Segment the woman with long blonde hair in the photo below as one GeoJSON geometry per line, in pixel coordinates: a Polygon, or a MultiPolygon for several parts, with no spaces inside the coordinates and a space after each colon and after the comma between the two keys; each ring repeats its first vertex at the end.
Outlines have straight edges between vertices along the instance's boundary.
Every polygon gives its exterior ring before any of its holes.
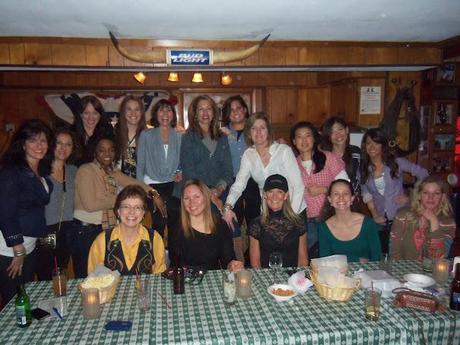
{"type": "Polygon", "coordinates": [[[284,267],[300,267],[308,265],[308,258],[306,232],[305,222],[302,217],[298,216],[292,209],[289,197],[289,189],[287,179],[280,174],[275,174],[268,177],[264,184],[264,189],[262,205],[262,212],[260,217],[256,218],[249,228],[250,244],[249,250],[251,265],[254,268],[268,267],[270,254],[277,252],[281,253],[284,267]]]}
{"type": "Polygon", "coordinates": [[[428,250],[436,257],[446,257],[448,254],[455,235],[456,226],[453,217],[453,211],[448,199],[448,185],[437,176],[428,176],[419,183],[414,190],[411,198],[410,207],[402,209],[396,214],[391,231],[391,247],[390,245],[391,256],[396,260],[406,260],[421,259],[423,246],[428,246],[428,250]]]}
{"type": "Polygon", "coordinates": [[[232,271],[242,269],[244,263],[235,260],[235,255],[233,250],[232,233],[225,223],[218,218],[214,216],[211,210],[211,198],[209,188],[201,181],[194,179],[186,182],[183,187],[181,195],[181,217],[176,225],[171,231],[169,239],[169,254],[173,265],[180,265],[198,267],[205,269],[217,269],[224,268],[232,271]]]}

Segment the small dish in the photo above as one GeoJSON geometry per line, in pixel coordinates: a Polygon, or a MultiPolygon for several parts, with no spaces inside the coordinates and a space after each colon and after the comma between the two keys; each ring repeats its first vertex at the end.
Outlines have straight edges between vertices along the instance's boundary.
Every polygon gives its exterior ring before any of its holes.
{"type": "Polygon", "coordinates": [[[411,274],[407,274],[402,277],[407,281],[407,282],[415,287],[422,288],[429,287],[435,284],[436,283],[434,279],[428,276],[422,274],[418,274],[412,273],[411,274]]]}
{"type": "Polygon", "coordinates": [[[267,292],[274,297],[277,302],[281,302],[288,301],[294,297],[297,296],[297,293],[294,289],[294,288],[287,284],[273,284],[267,288],[267,292]],[[289,292],[289,295],[283,296],[284,295],[279,295],[274,293],[274,290],[280,290],[284,291],[289,292]]]}

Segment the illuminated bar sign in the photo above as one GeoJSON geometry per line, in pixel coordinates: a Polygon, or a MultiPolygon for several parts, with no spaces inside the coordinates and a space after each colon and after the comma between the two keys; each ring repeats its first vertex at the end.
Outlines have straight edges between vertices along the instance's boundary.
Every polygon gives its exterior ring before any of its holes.
{"type": "Polygon", "coordinates": [[[211,57],[212,59],[212,52],[209,50],[205,50],[199,49],[201,50],[167,50],[167,63],[170,65],[208,65],[212,64],[211,57]]]}

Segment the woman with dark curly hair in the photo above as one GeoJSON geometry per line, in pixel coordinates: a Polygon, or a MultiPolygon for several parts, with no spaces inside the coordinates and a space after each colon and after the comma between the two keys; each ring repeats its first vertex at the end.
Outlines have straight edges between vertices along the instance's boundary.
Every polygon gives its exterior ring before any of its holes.
{"type": "Polygon", "coordinates": [[[361,185],[363,201],[367,206],[375,222],[382,225],[381,231],[379,232],[383,253],[388,253],[388,245],[390,228],[397,211],[408,203],[409,199],[405,193],[403,187],[403,173],[407,172],[414,176],[418,179],[422,179],[428,175],[427,170],[411,162],[404,158],[396,158],[390,150],[387,139],[383,131],[379,128],[374,128],[368,130],[363,137],[361,148],[362,152],[360,172],[361,174],[361,185]]]}
{"type": "Polygon", "coordinates": [[[53,186],[48,177],[51,172],[51,149],[52,133],[50,129],[44,122],[35,119],[24,122],[14,135],[10,144],[1,161],[0,178],[1,191],[0,196],[0,290],[3,303],[7,303],[15,293],[17,285],[33,280],[37,262],[35,247],[37,238],[45,236],[47,232],[45,214],[45,206],[49,201],[53,186]]]}

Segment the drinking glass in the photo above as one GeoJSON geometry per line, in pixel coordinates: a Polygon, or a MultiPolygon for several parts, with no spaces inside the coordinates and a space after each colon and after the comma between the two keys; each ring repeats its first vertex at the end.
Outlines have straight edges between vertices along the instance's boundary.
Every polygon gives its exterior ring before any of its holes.
{"type": "Polygon", "coordinates": [[[143,279],[139,278],[137,279],[136,280],[136,285],[138,304],[141,311],[145,312],[149,310],[150,308],[150,291],[149,280],[147,279],[141,280],[143,279]]]}
{"type": "Polygon", "coordinates": [[[273,283],[277,282],[276,281],[276,273],[277,269],[281,268],[283,263],[282,262],[282,257],[281,253],[277,252],[274,252],[270,254],[269,259],[269,266],[273,271],[273,283]]]}
{"type": "Polygon", "coordinates": [[[366,288],[364,291],[364,300],[365,318],[369,320],[376,321],[378,320],[380,313],[380,308],[382,291],[380,289],[372,288],[366,288]]]}
{"type": "Polygon", "coordinates": [[[234,304],[236,301],[236,284],[235,277],[234,273],[230,273],[226,271],[224,271],[223,276],[223,296],[225,304],[230,305],[234,304]]]}
{"type": "Polygon", "coordinates": [[[52,274],[52,282],[54,293],[56,297],[64,296],[66,295],[67,285],[67,281],[66,272],[64,268],[56,267],[58,268],[53,269],[52,274]]]}
{"type": "Polygon", "coordinates": [[[392,263],[389,254],[385,253],[383,253],[381,258],[379,267],[380,269],[385,271],[389,274],[391,275],[391,269],[392,263]]]}

